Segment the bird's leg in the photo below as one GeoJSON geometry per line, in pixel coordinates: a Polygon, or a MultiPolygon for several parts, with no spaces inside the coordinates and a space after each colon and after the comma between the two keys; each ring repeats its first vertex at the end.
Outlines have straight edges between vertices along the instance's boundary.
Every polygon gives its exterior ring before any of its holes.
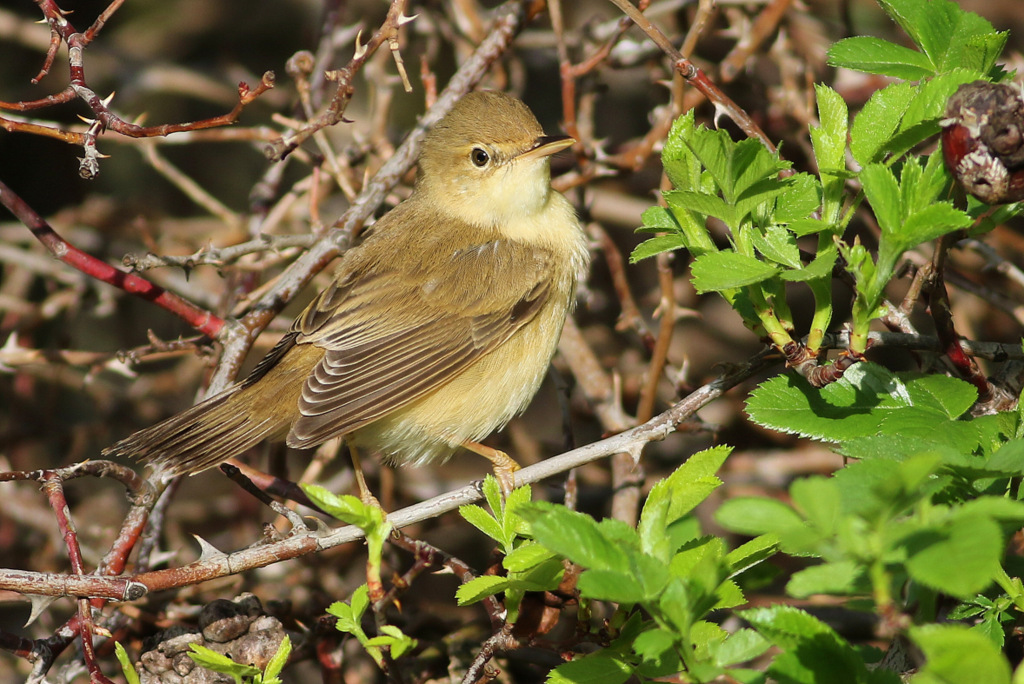
{"type": "Polygon", "coordinates": [[[350,456],[353,466],[356,482],[359,492],[359,498],[365,505],[383,509],[376,497],[371,493],[367,485],[358,450],[351,440],[346,440],[350,456]]]}
{"type": "Polygon", "coordinates": [[[505,452],[492,448],[476,442],[467,441],[462,444],[467,449],[491,461],[494,473],[501,487],[502,493],[507,497],[515,487],[515,471],[520,470],[520,465],[505,452]]]}

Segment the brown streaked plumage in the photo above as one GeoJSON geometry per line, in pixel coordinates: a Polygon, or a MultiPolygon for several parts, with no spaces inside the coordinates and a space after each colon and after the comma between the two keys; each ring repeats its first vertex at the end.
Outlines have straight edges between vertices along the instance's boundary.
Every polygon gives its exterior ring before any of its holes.
{"type": "Polygon", "coordinates": [[[344,254],[333,282],[295,320],[290,331],[241,383],[163,422],[138,432],[104,451],[104,455],[144,457],[168,474],[191,474],[210,468],[266,439],[284,439],[292,447],[309,448],[342,434],[355,446],[371,448],[397,464],[416,464],[446,458],[461,445],[486,455],[501,467],[509,465],[477,443],[524,409],[540,385],[573,302],[576,282],[589,261],[584,237],[569,201],[550,187],[548,156],[573,142],[565,137],[546,137],[529,108],[508,94],[485,91],[465,96],[425,139],[414,193],[377,222],[364,242],[344,254]]]}

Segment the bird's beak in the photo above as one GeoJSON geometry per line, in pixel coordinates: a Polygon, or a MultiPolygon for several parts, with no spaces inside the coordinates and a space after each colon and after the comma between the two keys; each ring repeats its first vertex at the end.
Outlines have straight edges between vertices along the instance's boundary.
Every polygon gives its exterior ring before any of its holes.
{"type": "Polygon", "coordinates": [[[534,146],[525,152],[518,155],[517,160],[535,159],[550,156],[574,144],[576,140],[569,136],[541,136],[535,140],[534,146]]]}

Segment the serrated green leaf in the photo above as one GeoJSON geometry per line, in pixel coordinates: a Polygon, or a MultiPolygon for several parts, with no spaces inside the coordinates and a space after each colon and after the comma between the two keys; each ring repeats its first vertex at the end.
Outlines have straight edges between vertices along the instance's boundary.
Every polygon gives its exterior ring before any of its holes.
{"type": "Polygon", "coordinates": [[[881,0],[880,3],[885,10],[929,57],[941,73],[957,67],[975,68],[979,73],[987,73],[992,67],[1005,41],[1005,35],[995,32],[990,23],[976,14],[964,11],[955,3],[948,0],[899,0],[881,0]]]}
{"type": "Polygon", "coordinates": [[[938,238],[944,235],[967,227],[971,225],[972,219],[964,212],[953,207],[951,203],[941,202],[929,206],[912,213],[905,221],[899,234],[899,244],[904,250],[913,248],[919,244],[938,238]]]}
{"type": "Polygon", "coordinates": [[[492,575],[483,575],[472,579],[461,585],[456,592],[457,601],[459,606],[471,605],[485,598],[505,591],[509,586],[509,578],[492,575]]]}
{"type": "Polygon", "coordinates": [[[919,0],[879,0],[879,4],[924,53],[930,57],[933,64],[939,64],[946,50],[958,17],[963,11],[947,0],[930,0],[926,2],[919,0]]]}
{"type": "Polygon", "coordinates": [[[375,647],[380,648],[384,647],[389,648],[392,659],[398,659],[405,653],[414,648],[418,644],[417,640],[405,635],[397,626],[384,624],[379,628],[383,634],[366,641],[363,645],[368,649],[375,647]]]}
{"type": "Polygon", "coordinates": [[[391,526],[382,510],[378,507],[366,504],[356,497],[351,495],[338,495],[318,485],[308,484],[301,484],[301,488],[319,508],[328,514],[346,523],[361,528],[366,534],[367,541],[372,549],[382,546],[384,536],[390,533],[391,526]]]}
{"type": "Polygon", "coordinates": [[[875,364],[859,364],[848,370],[842,379],[820,390],[812,388],[805,380],[794,374],[788,374],[767,380],[751,394],[747,403],[747,413],[760,425],[825,441],[842,443],[853,439],[879,434],[898,434],[918,426],[923,430],[931,430],[948,421],[946,429],[968,441],[975,441],[977,432],[969,423],[957,424],[948,418],[945,407],[926,394],[915,397],[904,383],[875,364]]]}
{"type": "Polygon", "coordinates": [[[758,252],[767,260],[792,269],[799,269],[803,267],[800,257],[800,251],[794,235],[784,227],[779,225],[767,226],[765,233],[755,232],[753,236],[753,243],[758,252]]]}
{"type": "Polygon", "coordinates": [[[498,523],[490,514],[481,507],[477,505],[464,505],[459,507],[459,513],[464,519],[493,540],[500,543],[504,541],[504,537],[501,526],[498,523]]]}
{"type": "Polygon", "coordinates": [[[504,502],[501,522],[505,543],[503,547],[503,552],[507,553],[511,552],[513,542],[516,536],[517,530],[523,526],[523,521],[519,514],[519,510],[532,499],[532,490],[529,485],[514,488],[504,502]]]}
{"type": "Polygon", "coordinates": [[[987,684],[1009,684],[1011,675],[1008,662],[1000,650],[986,637],[962,625],[944,624],[932,624],[909,628],[911,640],[924,652],[925,664],[913,679],[914,684],[973,684],[983,682],[987,684]]]}
{"type": "Polygon", "coordinates": [[[977,389],[969,383],[963,380],[939,374],[902,376],[913,403],[918,406],[933,407],[951,419],[961,418],[977,401],[977,389]]]}
{"type": "Polygon", "coordinates": [[[692,136],[695,126],[695,117],[692,109],[674,121],[665,142],[662,153],[662,161],[665,172],[674,187],[683,190],[697,190],[700,186],[701,167],[699,162],[685,141],[692,136]]]}
{"type": "Polygon", "coordinates": [[[636,246],[630,255],[629,260],[632,265],[642,260],[655,256],[662,253],[687,248],[686,242],[681,234],[674,233],[648,239],[636,246]]]}
{"type": "Polygon", "coordinates": [[[655,507],[663,505],[664,511],[660,516],[661,525],[648,531],[652,534],[664,534],[664,528],[680,519],[708,496],[722,482],[715,475],[733,449],[726,446],[717,446],[694,454],[668,477],[655,484],[647,498],[642,512],[638,531],[643,539],[645,526],[651,527],[651,523],[647,521],[655,507]]]}
{"type": "Polygon", "coordinates": [[[877,38],[865,36],[857,36],[837,41],[828,50],[828,64],[835,67],[843,67],[869,73],[883,75],[910,81],[919,80],[935,74],[935,68],[926,55],[920,52],[877,38]]]}
{"type": "Polygon", "coordinates": [[[671,233],[679,232],[680,228],[679,224],[673,215],[667,208],[655,205],[647,208],[641,216],[642,228],[648,232],[655,231],[659,231],[671,233]]]}
{"type": "Polygon", "coordinates": [[[787,224],[792,221],[804,219],[810,217],[821,206],[821,187],[817,178],[807,173],[799,173],[787,179],[783,192],[776,201],[775,209],[772,215],[772,221],[782,224],[787,224]]]}
{"type": "Polygon", "coordinates": [[[770,642],[754,630],[747,628],[741,628],[732,633],[714,649],[713,655],[715,664],[721,667],[726,667],[750,661],[764,653],[771,646],[770,642]]]}
{"type": "Polygon", "coordinates": [[[727,554],[725,561],[730,571],[729,577],[733,578],[741,574],[748,569],[768,559],[778,551],[778,539],[776,534],[764,534],[756,537],[743,544],[727,554]]]}
{"type": "Polygon", "coordinates": [[[775,175],[757,182],[742,193],[737,200],[736,205],[737,226],[750,216],[757,218],[766,214],[775,206],[774,201],[785,203],[785,193],[794,186],[793,178],[779,178],[775,175]]]}
{"type": "Polygon", "coordinates": [[[546,684],[621,684],[629,679],[633,671],[631,667],[618,658],[611,655],[604,651],[600,651],[559,665],[550,672],[546,680],[546,684]]]}
{"type": "Polygon", "coordinates": [[[873,162],[881,161],[885,156],[886,146],[899,127],[904,114],[917,94],[917,89],[909,83],[900,82],[891,84],[873,93],[853,122],[850,133],[851,140],[850,147],[855,160],[863,166],[873,162]]]}
{"type": "Polygon", "coordinates": [[[500,484],[492,474],[488,474],[484,479],[482,486],[484,497],[494,517],[500,524],[504,516],[504,502],[500,484]]]}
{"type": "Polygon", "coordinates": [[[831,244],[820,250],[814,260],[805,267],[795,270],[784,271],[779,275],[783,280],[791,282],[803,282],[830,278],[838,256],[838,251],[834,244],[831,244]]]}
{"type": "Polygon", "coordinates": [[[528,542],[522,544],[510,552],[502,561],[503,566],[510,572],[524,572],[556,556],[553,552],[539,544],[534,542],[528,542]]]}
{"type": "Polygon", "coordinates": [[[256,676],[260,673],[259,669],[253,666],[236,662],[226,655],[219,653],[199,644],[189,644],[191,651],[187,654],[198,666],[231,676],[237,679],[256,676]]]}
{"type": "Polygon", "coordinates": [[[679,210],[691,211],[701,215],[717,218],[734,229],[738,226],[741,216],[737,211],[735,207],[716,195],[692,191],[675,190],[664,193],[664,198],[675,213],[679,210]]]}
{"type": "Polygon", "coordinates": [[[873,211],[884,236],[896,237],[900,234],[903,214],[903,206],[900,186],[892,172],[885,166],[881,164],[868,164],[861,172],[860,177],[866,198],[873,211]]]}
{"type": "MultiPolygon", "coordinates": [[[[737,145],[724,130],[711,130],[702,125],[692,128],[691,134],[682,139],[722,192],[727,202],[731,205],[735,200],[735,185],[737,170],[733,166],[733,152],[737,145]]],[[[694,190],[704,190],[703,186],[694,190]]]]}
{"type": "Polygon", "coordinates": [[[285,635],[274,654],[266,666],[263,673],[258,678],[259,684],[280,684],[282,680],[279,677],[291,654],[292,648],[290,637],[285,635]]]}
{"type": "Polygon", "coordinates": [[[772,607],[741,611],[740,616],[749,622],[757,631],[784,651],[769,667],[769,673],[779,682],[817,684],[821,682],[842,683],[898,684],[899,678],[895,673],[883,670],[869,671],[860,655],[832,629],[816,618],[799,609],[790,606],[778,605],[772,607]]]}
{"type": "MultiPolygon", "coordinates": [[[[628,572],[629,562],[624,549],[609,539],[606,532],[611,526],[600,527],[590,516],[544,502],[533,502],[523,507],[521,513],[530,523],[535,540],[555,552],[586,568],[593,568],[621,572],[628,572]]],[[[630,533],[635,536],[635,531],[626,526],[630,533]]]]}
{"type": "Polygon", "coordinates": [[[820,219],[811,218],[805,219],[798,219],[787,222],[786,226],[796,237],[803,237],[816,234],[833,229],[833,225],[820,219]]]}
{"type": "Polygon", "coordinates": [[[691,576],[698,565],[710,559],[714,564],[719,564],[725,555],[723,539],[709,535],[702,538],[694,541],[684,546],[671,560],[670,569],[673,575],[680,577],[686,577],[691,576]]]}
{"type": "Polygon", "coordinates": [[[357,620],[361,618],[369,606],[369,602],[368,585],[364,584],[358,587],[354,590],[350,599],[350,604],[353,617],[357,620]]]}
{"type": "Polygon", "coordinates": [[[703,254],[695,260],[691,268],[694,286],[699,293],[735,289],[765,281],[779,273],[780,269],[755,258],[734,252],[723,252],[703,254]]]}

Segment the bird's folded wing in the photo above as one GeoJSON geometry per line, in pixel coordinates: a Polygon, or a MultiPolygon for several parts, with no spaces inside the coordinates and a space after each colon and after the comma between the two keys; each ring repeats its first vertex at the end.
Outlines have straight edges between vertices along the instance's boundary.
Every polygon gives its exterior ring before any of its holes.
{"type": "Polygon", "coordinates": [[[371,276],[355,274],[322,293],[296,322],[297,343],[317,345],[327,351],[305,383],[299,405],[301,416],[294,424],[288,440],[291,447],[313,446],[332,436],[349,432],[404,406],[456,376],[507,339],[536,316],[551,293],[549,253],[496,241],[453,252],[449,258],[455,261],[459,275],[451,279],[452,269],[426,265],[405,273],[374,268],[371,276]],[[435,280],[440,273],[450,274],[447,282],[435,280]]]}

